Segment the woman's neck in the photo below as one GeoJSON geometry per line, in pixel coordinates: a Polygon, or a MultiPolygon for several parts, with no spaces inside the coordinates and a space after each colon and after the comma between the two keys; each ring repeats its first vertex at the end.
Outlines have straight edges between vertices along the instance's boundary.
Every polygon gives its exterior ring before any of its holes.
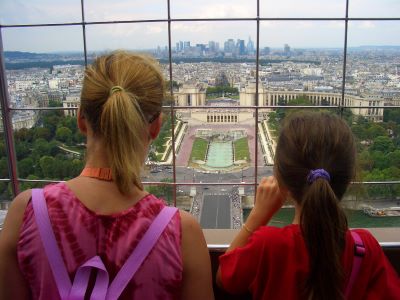
{"type": "Polygon", "coordinates": [[[89,139],[89,137],[87,142],[86,157],[86,162],[85,167],[104,168],[110,167],[110,165],[104,145],[100,140],[93,138],[89,139]]]}

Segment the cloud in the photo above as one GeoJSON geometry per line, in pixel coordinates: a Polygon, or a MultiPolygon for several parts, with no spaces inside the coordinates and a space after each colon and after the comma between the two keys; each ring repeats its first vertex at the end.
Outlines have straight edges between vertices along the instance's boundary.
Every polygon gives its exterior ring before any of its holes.
{"type": "MultiPolygon", "coordinates": [[[[282,45],[287,42],[295,47],[320,46],[342,46],[345,21],[260,21],[260,45],[282,45]]],[[[99,49],[117,46],[124,47],[140,47],[145,48],[168,45],[168,29],[167,22],[160,23],[148,23],[93,25],[87,25],[87,38],[89,47],[99,49]]],[[[80,0],[0,0],[0,24],[81,22],[81,7],[80,0]]],[[[80,50],[82,42],[82,30],[81,26],[48,28],[47,27],[29,28],[2,28],[4,48],[26,51],[35,50],[63,50],[64,48],[80,50]],[[64,32],[70,32],[67,40],[64,32]],[[65,38],[58,39],[59,35],[65,38]]],[[[163,19],[167,19],[167,0],[85,0],[85,20],[89,21],[163,19]]],[[[207,42],[213,40],[221,43],[230,38],[247,40],[250,35],[254,42],[256,38],[256,21],[241,21],[171,22],[173,44],[180,40],[190,41],[194,44],[207,42]]],[[[256,0],[204,0],[200,1],[178,0],[171,0],[171,18],[201,18],[256,17],[256,0]]],[[[300,1],[286,0],[260,0],[261,17],[344,17],[345,0],[304,0],[300,1]]],[[[399,36],[400,21],[349,21],[349,35],[351,43],[356,45],[369,44],[399,44],[399,40],[392,37],[399,36]]],[[[384,16],[393,16],[400,11],[400,0],[350,0],[349,16],[379,17],[384,16]]]]}
{"type": "Polygon", "coordinates": [[[238,17],[236,18],[254,16],[256,15],[256,11],[255,7],[251,6],[246,2],[242,4],[229,4],[231,5],[223,4],[217,4],[215,3],[204,6],[202,10],[197,13],[199,18],[221,18],[238,17]]]}
{"type": "Polygon", "coordinates": [[[345,22],[343,21],[330,21],[329,20],[327,28],[328,26],[328,28],[337,29],[335,28],[344,29],[345,27],[345,22]]]}
{"type": "Polygon", "coordinates": [[[81,21],[81,10],[80,1],[76,0],[66,1],[55,1],[43,0],[38,4],[33,1],[11,0],[0,0],[0,15],[2,24],[28,24],[49,23],[72,22],[77,22],[81,21]]]}
{"type": "Polygon", "coordinates": [[[363,21],[359,23],[358,24],[357,28],[363,29],[367,29],[376,28],[376,24],[374,22],[370,21],[363,21]]]}

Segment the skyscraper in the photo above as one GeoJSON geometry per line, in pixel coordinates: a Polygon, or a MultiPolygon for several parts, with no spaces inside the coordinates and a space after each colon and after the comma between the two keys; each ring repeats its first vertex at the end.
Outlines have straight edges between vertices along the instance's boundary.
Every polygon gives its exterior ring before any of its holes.
{"type": "Polygon", "coordinates": [[[215,52],[216,50],[216,45],[215,41],[209,41],[208,45],[210,53],[211,52],[215,52]]]}
{"type": "Polygon", "coordinates": [[[247,54],[244,52],[246,52],[245,45],[245,41],[240,39],[238,39],[237,42],[236,47],[236,51],[238,55],[243,55],[247,54]]]}
{"type": "Polygon", "coordinates": [[[233,39],[228,39],[224,44],[224,51],[226,52],[233,53],[235,49],[235,43],[233,39]]]}
{"type": "Polygon", "coordinates": [[[254,54],[255,52],[254,42],[252,41],[250,35],[248,40],[247,47],[247,54],[254,54]]]}
{"type": "Polygon", "coordinates": [[[288,44],[284,44],[284,54],[289,55],[290,53],[290,46],[288,44]]]}

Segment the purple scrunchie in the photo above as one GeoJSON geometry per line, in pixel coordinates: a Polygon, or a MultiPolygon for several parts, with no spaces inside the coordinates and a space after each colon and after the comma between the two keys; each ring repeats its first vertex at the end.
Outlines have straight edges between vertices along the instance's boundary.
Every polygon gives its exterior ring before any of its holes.
{"type": "Polygon", "coordinates": [[[328,172],[326,170],[322,169],[316,169],[310,171],[307,177],[307,182],[310,184],[312,184],[316,179],[321,178],[326,179],[324,180],[330,181],[330,176],[328,172]]]}

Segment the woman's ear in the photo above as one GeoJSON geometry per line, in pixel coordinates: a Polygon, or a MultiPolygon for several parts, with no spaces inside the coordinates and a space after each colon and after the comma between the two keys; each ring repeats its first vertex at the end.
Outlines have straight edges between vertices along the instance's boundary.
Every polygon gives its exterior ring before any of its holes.
{"type": "Polygon", "coordinates": [[[152,140],[156,139],[160,131],[162,124],[162,113],[160,113],[158,117],[152,122],[149,125],[149,135],[152,140]]]}
{"type": "Polygon", "coordinates": [[[79,129],[82,134],[86,136],[87,134],[87,130],[86,119],[84,115],[81,111],[79,107],[78,109],[77,116],[77,124],[79,129]]]}

